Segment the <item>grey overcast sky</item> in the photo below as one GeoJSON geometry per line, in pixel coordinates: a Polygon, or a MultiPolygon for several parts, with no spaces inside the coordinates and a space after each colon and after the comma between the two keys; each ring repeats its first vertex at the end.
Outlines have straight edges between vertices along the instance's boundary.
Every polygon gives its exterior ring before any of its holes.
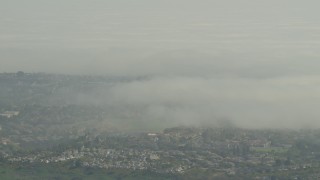
{"type": "Polygon", "coordinates": [[[165,112],[169,119],[174,119],[178,122],[211,121],[212,117],[229,119],[239,125],[258,127],[290,127],[313,126],[320,127],[318,121],[320,114],[320,60],[320,1],[311,0],[183,0],[36,0],[0,0],[0,72],[14,72],[18,71],[78,74],[99,74],[129,76],[152,76],[152,79],[116,86],[113,92],[114,102],[139,105],[149,105],[145,116],[151,119],[165,112]],[[173,111],[165,108],[167,104],[174,104],[177,108],[173,111]]]}
{"type": "Polygon", "coordinates": [[[262,69],[263,73],[283,70],[282,75],[293,69],[301,73],[317,73],[314,66],[319,56],[320,36],[319,14],[318,9],[320,3],[315,0],[271,0],[267,1],[253,0],[161,0],[59,0],[52,1],[46,0],[0,0],[0,71],[14,71],[21,70],[37,72],[86,73],[136,74],[145,73],[161,73],[165,71],[174,71],[169,73],[180,73],[183,59],[187,51],[190,58],[187,63],[191,67],[181,73],[189,70],[193,72],[193,66],[210,70],[209,66],[215,67],[217,63],[227,68],[246,69],[252,65],[272,67],[272,69],[262,69]],[[242,65],[236,65],[227,61],[236,61],[242,65]],[[163,55],[167,60],[162,59],[163,55]],[[177,65],[180,70],[176,70],[177,65]]]}

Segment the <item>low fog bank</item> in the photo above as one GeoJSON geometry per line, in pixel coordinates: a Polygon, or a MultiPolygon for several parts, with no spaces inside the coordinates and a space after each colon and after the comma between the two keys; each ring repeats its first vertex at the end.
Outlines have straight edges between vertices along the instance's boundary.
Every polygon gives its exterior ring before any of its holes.
{"type": "MultiPolygon", "coordinates": [[[[129,126],[142,124],[146,126],[161,127],[168,127],[184,125],[189,126],[233,126],[245,128],[319,128],[320,124],[318,120],[320,104],[319,90],[320,86],[320,75],[317,69],[319,63],[315,60],[315,56],[296,53],[295,59],[290,59],[291,56],[281,56],[281,53],[262,52],[258,55],[238,52],[228,53],[222,52],[216,53],[212,52],[189,50],[184,49],[141,54],[141,52],[131,51],[133,59],[120,55],[128,50],[117,49],[112,60],[90,62],[90,56],[84,52],[77,55],[81,60],[64,62],[55,59],[63,58],[65,54],[55,53],[55,56],[48,55],[52,60],[49,65],[45,66],[44,72],[51,72],[49,66],[55,67],[65,65],[59,73],[63,73],[72,74],[82,74],[82,76],[72,75],[77,80],[72,83],[72,77],[68,84],[54,87],[48,99],[49,103],[58,104],[73,104],[102,106],[106,108],[107,114],[104,121],[120,122],[123,126],[130,121],[129,126]],[[104,77],[108,77],[113,80],[96,81],[91,86],[89,81],[81,78],[88,76],[96,77],[97,73],[104,77]],[[81,90],[82,83],[87,82],[85,90],[81,90]],[[81,70],[80,66],[83,66],[83,72],[79,73],[81,70]],[[308,57],[306,61],[303,57],[308,57]],[[137,54],[142,56],[138,58],[137,54]]],[[[31,68],[34,64],[35,59],[21,60],[21,70],[28,66],[27,60],[31,68]]],[[[92,57],[104,57],[98,53],[91,53],[92,57]]],[[[71,59],[75,59],[72,54],[71,59]]],[[[41,71],[40,67],[37,71],[41,71]]]]}
{"type": "Polygon", "coordinates": [[[232,126],[246,128],[319,128],[320,124],[318,120],[320,113],[317,109],[319,108],[320,100],[318,93],[320,88],[320,76],[275,77],[262,79],[250,78],[221,77],[217,78],[213,77],[160,76],[150,76],[146,78],[131,79],[130,81],[117,81],[105,84],[85,92],[72,89],[67,89],[63,88],[57,89],[51,97],[50,101],[56,104],[63,102],[69,104],[91,105],[105,107],[107,111],[105,121],[119,122],[124,125],[128,122],[131,124],[142,124],[162,127],[181,126],[232,126]]]}
{"type": "Polygon", "coordinates": [[[58,89],[51,100],[59,102],[68,100],[68,103],[100,105],[106,106],[109,112],[106,119],[115,121],[124,122],[152,124],[156,126],[174,126],[181,125],[204,126],[233,126],[247,128],[320,128],[320,123],[318,123],[320,100],[319,92],[320,86],[320,75],[316,68],[319,63],[310,57],[304,61],[303,54],[294,59],[286,58],[280,59],[275,57],[281,55],[276,53],[263,56],[242,54],[238,53],[219,53],[215,55],[201,51],[183,50],[176,50],[152,54],[140,59],[128,59],[126,64],[117,64],[111,63],[107,65],[91,64],[87,65],[98,72],[104,69],[106,73],[100,73],[114,78],[120,75],[130,80],[124,81],[113,81],[85,92],[78,92],[73,89],[58,89]],[[275,60],[268,60],[269,57],[275,60]]]}

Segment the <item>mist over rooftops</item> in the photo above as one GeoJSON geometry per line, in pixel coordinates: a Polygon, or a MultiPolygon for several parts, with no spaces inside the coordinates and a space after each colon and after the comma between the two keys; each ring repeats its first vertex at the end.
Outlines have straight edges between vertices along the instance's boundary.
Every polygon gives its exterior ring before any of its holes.
{"type": "Polygon", "coordinates": [[[189,0],[170,0],[155,1],[145,0],[129,1],[95,0],[91,1],[79,0],[52,1],[34,0],[25,1],[11,0],[2,0],[0,6],[0,72],[38,72],[81,75],[98,75],[114,77],[149,77],[125,82],[121,81],[105,89],[99,89],[78,96],[78,102],[103,102],[117,109],[119,114],[124,112],[129,115],[124,118],[133,119],[144,119],[148,121],[159,121],[164,119],[175,123],[188,124],[204,124],[225,119],[239,126],[252,127],[299,127],[306,126],[319,127],[319,71],[320,25],[318,21],[319,13],[319,2],[314,0],[303,2],[296,0],[277,0],[266,1],[244,0],[238,1],[202,0],[197,2],[189,0]]]}

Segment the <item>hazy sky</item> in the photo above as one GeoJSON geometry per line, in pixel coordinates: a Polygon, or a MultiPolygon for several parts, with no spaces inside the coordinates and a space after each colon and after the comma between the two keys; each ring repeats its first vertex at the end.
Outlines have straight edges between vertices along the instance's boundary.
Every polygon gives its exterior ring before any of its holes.
{"type": "Polygon", "coordinates": [[[315,125],[319,127],[320,107],[320,15],[319,11],[320,1],[312,0],[196,0],[49,0],[0,0],[0,72],[14,72],[21,70],[28,72],[44,72],[82,74],[102,74],[128,76],[153,76],[149,80],[133,82],[115,87],[113,94],[114,102],[148,106],[145,116],[149,118],[159,118],[166,112],[167,118],[185,122],[211,121],[212,117],[230,119],[236,123],[254,126],[278,126],[282,127],[311,126],[315,125]],[[173,104],[174,110],[165,108],[173,104]]]}

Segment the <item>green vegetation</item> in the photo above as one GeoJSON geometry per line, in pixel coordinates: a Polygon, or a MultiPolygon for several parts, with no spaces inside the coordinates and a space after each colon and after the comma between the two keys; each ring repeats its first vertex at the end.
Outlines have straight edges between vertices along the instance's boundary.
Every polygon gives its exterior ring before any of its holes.
{"type": "Polygon", "coordinates": [[[289,149],[290,148],[278,147],[266,147],[268,148],[264,147],[253,147],[252,146],[251,151],[259,153],[277,153],[275,154],[287,153],[289,149]]]}
{"type": "Polygon", "coordinates": [[[60,163],[54,164],[18,164],[10,164],[0,163],[0,180],[11,180],[16,179],[23,180],[27,180],[31,179],[36,180],[50,179],[69,180],[92,180],[96,179],[105,180],[136,180],[145,179],[160,180],[171,179],[175,176],[166,175],[162,175],[148,171],[136,171],[121,169],[113,169],[105,170],[98,168],[72,168],[65,164],[60,163]]]}

